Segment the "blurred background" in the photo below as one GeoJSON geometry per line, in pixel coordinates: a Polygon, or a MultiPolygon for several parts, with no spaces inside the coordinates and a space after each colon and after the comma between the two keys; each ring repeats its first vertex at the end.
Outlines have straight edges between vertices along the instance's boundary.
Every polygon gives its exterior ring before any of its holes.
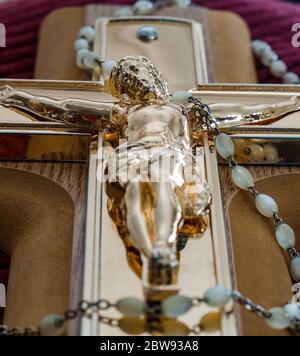
{"type": "MultiPolygon", "coordinates": [[[[40,25],[45,16],[55,9],[66,6],[83,6],[91,3],[120,5],[133,4],[135,1],[125,0],[13,0],[0,0],[0,22],[6,26],[7,34],[7,48],[0,48],[0,78],[33,78],[39,31],[40,25]]],[[[212,9],[221,9],[234,12],[242,17],[250,28],[252,39],[260,39],[268,42],[279,56],[287,65],[289,70],[300,75],[300,48],[294,48],[291,44],[292,33],[291,29],[293,24],[300,22],[300,0],[194,0],[193,3],[212,9]]],[[[264,83],[283,83],[278,79],[274,78],[268,69],[258,60],[256,64],[259,82],[264,83]]],[[[55,51],[55,47],[48,50],[55,51]]]]}

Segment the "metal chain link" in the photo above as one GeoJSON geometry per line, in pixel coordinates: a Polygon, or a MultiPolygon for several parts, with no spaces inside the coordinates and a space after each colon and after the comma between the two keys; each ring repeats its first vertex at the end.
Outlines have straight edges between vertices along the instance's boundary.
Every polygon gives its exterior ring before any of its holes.
{"type": "MultiPolygon", "coordinates": [[[[99,313],[100,311],[104,311],[116,306],[113,304],[106,300],[102,299],[95,302],[90,302],[83,300],[79,302],[76,309],[70,309],[65,311],[64,316],[64,322],[70,321],[75,319],[79,316],[86,316],[90,313],[99,313]]],[[[16,328],[10,329],[4,325],[0,325],[0,336],[39,336],[40,334],[39,329],[30,327],[28,328],[16,328]]],[[[113,326],[119,326],[119,320],[110,318],[99,315],[99,321],[105,324],[113,326]]]]}
{"type": "Polygon", "coordinates": [[[290,257],[291,259],[292,257],[292,259],[296,257],[300,257],[300,253],[296,248],[292,248],[287,251],[290,257]]]}
{"type": "Polygon", "coordinates": [[[273,216],[273,218],[275,226],[278,226],[282,224],[283,222],[283,218],[282,218],[277,214],[279,213],[275,213],[273,216]]]}
{"type": "Polygon", "coordinates": [[[3,336],[40,336],[40,333],[38,329],[36,328],[29,327],[25,328],[17,328],[9,329],[5,326],[0,325],[0,337],[3,336]]]}
{"type": "Polygon", "coordinates": [[[251,299],[244,297],[241,293],[237,291],[233,291],[232,296],[233,300],[239,304],[243,307],[248,311],[254,313],[263,319],[267,319],[271,317],[271,314],[264,308],[260,305],[254,303],[251,299]]]}

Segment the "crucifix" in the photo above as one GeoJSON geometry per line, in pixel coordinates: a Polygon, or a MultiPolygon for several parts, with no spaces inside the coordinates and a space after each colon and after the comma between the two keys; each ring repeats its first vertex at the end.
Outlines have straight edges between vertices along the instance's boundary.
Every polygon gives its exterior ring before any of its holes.
{"type": "Polygon", "coordinates": [[[227,103],[215,103],[208,106],[199,99],[193,99],[189,92],[176,92],[171,96],[161,73],[149,60],[143,57],[126,57],[117,62],[108,61],[102,64],[106,90],[118,101],[113,104],[76,99],[55,100],[48,97],[36,96],[7,86],[0,88],[0,105],[25,113],[35,120],[56,123],[60,123],[90,131],[93,136],[103,135],[103,142],[108,154],[105,161],[104,174],[106,178],[105,185],[108,198],[107,208],[110,216],[124,245],[129,266],[141,280],[147,298],[152,299],[154,291],[178,293],[178,272],[180,268],[180,244],[183,240],[197,238],[204,233],[211,200],[211,188],[205,181],[203,172],[199,169],[195,152],[202,143],[201,136],[206,131],[218,132],[223,129],[248,124],[266,124],[277,121],[289,114],[299,111],[300,105],[298,96],[274,105],[258,105],[250,106],[227,103]]]}

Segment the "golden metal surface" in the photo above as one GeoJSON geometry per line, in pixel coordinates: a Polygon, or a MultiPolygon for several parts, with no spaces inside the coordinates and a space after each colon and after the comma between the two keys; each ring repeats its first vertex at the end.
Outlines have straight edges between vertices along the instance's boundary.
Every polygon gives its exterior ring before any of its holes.
{"type": "MultiPolygon", "coordinates": [[[[114,301],[126,294],[130,287],[130,295],[143,297],[139,279],[127,267],[126,254],[111,223],[106,206],[107,197],[102,185],[97,179],[97,169],[100,163],[96,145],[91,151],[90,162],[90,187],[88,204],[89,208],[87,223],[87,238],[85,274],[85,293],[84,298],[90,300],[96,300],[100,297],[114,301]]],[[[209,143],[206,147],[207,156],[206,167],[210,181],[214,189],[214,201],[212,219],[213,236],[211,240],[210,227],[202,239],[189,241],[181,256],[180,263],[182,268],[179,272],[179,288],[189,295],[200,295],[209,287],[219,282],[231,288],[232,284],[227,251],[225,226],[222,221],[222,201],[218,193],[218,176],[216,172],[217,163],[215,153],[211,152],[209,143]]],[[[261,93],[270,92],[270,87],[264,87],[260,90],[259,86],[249,88],[244,86],[232,87],[216,86],[212,87],[203,87],[201,91],[197,91],[196,95],[205,96],[208,91],[214,93],[220,91],[224,93],[231,91],[237,96],[244,90],[243,95],[254,95],[252,99],[262,102],[261,93]]],[[[254,143],[257,144],[258,135],[265,135],[262,140],[267,140],[266,136],[269,132],[275,135],[281,133],[285,135],[300,134],[287,129],[261,128],[244,128],[239,131],[231,130],[232,134],[237,135],[237,139],[244,139],[246,135],[255,135],[254,143]]],[[[57,124],[47,123],[45,124],[38,124],[33,133],[38,133],[38,148],[42,147],[42,140],[48,135],[52,136],[52,132],[43,133],[38,131],[51,127],[50,131],[57,132],[61,130],[68,133],[73,130],[75,136],[86,129],[82,127],[78,128],[71,126],[57,127],[57,124]]],[[[222,334],[237,334],[234,314],[222,320],[222,334]]],[[[99,335],[99,326],[97,318],[91,320],[83,320],[83,333],[99,335]]],[[[188,325],[196,324],[205,310],[201,308],[183,318],[188,325]]],[[[274,99],[276,93],[288,93],[299,92],[299,87],[281,87],[269,95],[274,99]]],[[[120,334],[119,330],[114,331],[107,326],[100,326],[100,332],[104,335],[120,334]]],[[[43,152],[36,152],[33,147],[30,154],[42,157],[44,153],[48,154],[53,150],[48,148],[43,152]]],[[[10,124],[11,129],[16,128],[15,134],[22,133],[22,129],[28,129],[28,125],[16,127],[10,124]]],[[[57,148],[54,154],[59,154],[61,148],[59,140],[55,143],[57,148]]],[[[39,89],[38,84],[34,82],[31,88],[39,89]]],[[[41,83],[42,88],[47,88],[47,83],[41,83]]],[[[99,147],[103,145],[99,135],[99,147]]],[[[6,124],[2,124],[4,133],[6,124]]],[[[58,86],[63,89],[61,82],[58,86]]],[[[285,141],[288,137],[282,137],[285,141]]]]}
{"type": "Polygon", "coordinates": [[[94,51],[99,54],[101,59],[112,59],[117,60],[121,57],[142,55],[150,59],[161,70],[169,84],[170,90],[172,91],[192,88],[208,82],[207,75],[207,67],[203,32],[203,28],[201,24],[197,22],[173,18],[165,18],[153,16],[146,17],[123,18],[119,19],[113,18],[103,19],[99,19],[96,24],[96,33],[94,51]],[[141,27],[147,27],[154,27],[158,33],[158,40],[146,43],[138,39],[137,34],[141,27]]]}
{"type": "Polygon", "coordinates": [[[126,105],[127,102],[131,105],[143,104],[168,103],[170,96],[167,83],[163,78],[161,72],[145,57],[138,56],[136,57],[126,57],[117,63],[112,70],[109,82],[109,89],[112,96],[118,99],[126,105]]]}
{"type": "Polygon", "coordinates": [[[50,161],[59,162],[88,162],[89,158],[90,144],[90,134],[79,133],[57,132],[50,130],[45,130],[32,131],[30,130],[0,129],[0,161],[39,161],[46,162],[50,161]]]}
{"type": "MultiPolygon", "coordinates": [[[[70,81],[48,80],[28,80],[8,79],[2,78],[0,81],[0,86],[9,85],[16,88],[33,89],[48,89],[68,91],[72,90],[81,91],[101,92],[105,90],[104,83],[89,81],[70,81]]],[[[286,85],[258,84],[254,85],[250,84],[203,84],[205,85],[193,86],[189,88],[195,88],[190,91],[197,93],[198,92],[205,92],[209,91],[216,92],[224,92],[233,91],[237,93],[242,92],[274,92],[274,94],[279,93],[300,93],[300,85],[286,85]]]]}

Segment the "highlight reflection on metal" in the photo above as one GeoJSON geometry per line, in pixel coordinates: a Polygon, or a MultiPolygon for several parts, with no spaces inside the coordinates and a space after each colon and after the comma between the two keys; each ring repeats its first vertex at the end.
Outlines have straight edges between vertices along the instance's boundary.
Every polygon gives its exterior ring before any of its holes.
{"type": "MultiPolygon", "coordinates": [[[[55,100],[48,97],[39,97],[30,94],[24,91],[16,90],[7,85],[0,87],[0,105],[25,113],[34,121],[43,121],[68,124],[71,127],[77,126],[87,130],[91,129],[96,130],[101,130],[110,129],[110,114],[115,103],[106,103],[98,101],[83,100],[77,99],[55,100]]],[[[251,106],[229,103],[214,103],[210,105],[213,117],[215,118],[221,128],[231,128],[246,124],[264,125],[277,121],[289,114],[300,111],[300,98],[295,95],[292,99],[273,105],[257,105],[251,106]]],[[[120,72],[115,74],[120,78],[117,84],[112,83],[111,90],[115,93],[120,89],[119,84],[122,85],[124,78],[120,72]]],[[[141,74],[131,72],[129,76],[138,78],[141,74]]],[[[131,90],[142,90],[142,88],[134,88],[134,83],[131,90]]],[[[194,121],[198,121],[197,117],[193,117],[194,121]]],[[[163,100],[168,100],[166,95],[163,100]]]]}
{"type": "Polygon", "coordinates": [[[227,127],[231,128],[235,126],[246,125],[263,124],[265,125],[281,119],[289,114],[300,111],[300,96],[293,96],[290,100],[270,105],[262,104],[258,105],[250,106],[239,104],[221,103],[223,104],[214,104],[210,106],[213,112],[213,115],[217,120],[219,124],[223,129],[227,127]]]}

